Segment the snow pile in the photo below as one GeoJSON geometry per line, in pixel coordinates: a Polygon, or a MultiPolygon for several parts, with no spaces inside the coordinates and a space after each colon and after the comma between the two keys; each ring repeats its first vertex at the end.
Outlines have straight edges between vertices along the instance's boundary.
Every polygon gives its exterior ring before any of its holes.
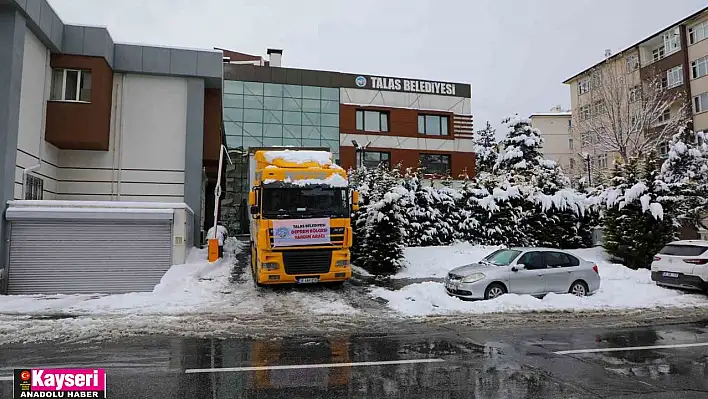
{"type": "Polygon", "coordinates": [[[242,283],[230,281],[234,259],[229,255],[242,250],[244,244],[232,238],[225,242],[226,258],[213,263],[207,262],[207,249],[196,249],[191,252],[186,264],[172,266],[151,292],[147,292],[107,295],[34,295],[0,296],[0,314],[29,315],[64,314],[87,316],[101,315],[144,316],[170,316],[211,313],[241,315],[254,315],[263,313],[303,311],[307,313],[330,314],[357,313],[340,295],[319,296],[298,292],[294,292],[283,295],[276,291],[257,291],[246,268],[247,278],[242,283]]]}
{"type": "Polygon", "coordinates": [[[456,267],[474,263],[480,260],[501,247],[497,246],[475,246],[468,243],[458,243],[451,246],[423,247],[410,247],[405,249],[406,267],[393,277],[397,279],[412,278],[426,278],[431,277],[444,278],[448,271],[456,267]]]}
{"type": "MultiPolygon", "coordinates": [[[[407,316],[420,316],[450,314],[478,314],[512,312],[598,311],[608,309],[617,310],[668,307],[708,307],[708,299],[705,295],[688,293],[657,286],[651,279],[650,270],[633,270],[608,261],[607,256],[601,248],[593,248],[572,251],[578,256],[597,263],[602,280],[600,289],[593,295],[582,298],[569,294],[549,294],[540,299],[527,295],[507,294],[493,300],[483,301],[465,301],[447,295],[442,282],[424,282],[407,286],[397,291],[380,288],[374,288],[371,292],[371,296],[383,298],[389,302],[389,307],[407,316]]],[[[416,278],[426,274],[432,277],[444,276],[455,261],[444,264],[440,260],[449,258],[454,259],[459,250],[459,245],[446,248],[434,248],[427,258],[435,261],[428,263],[427,269],[419,268],[416,278]]],[[[406,253],[409,262],[415,257],[420,257],[426,248],[409,248],[406,253]]],[[[488,249],[468,247],[466,250],[472,253],[484,254],[488,249]]]]}
{"type": "Polygon", "coordinates": [[[322,166],[333,165],[331,152],[321,151],[295,150],[283,150],[281,151],[264,151],[264,157],[268,162],[272,162],[278,159],[288,162],[299,164],[303,164],[311,162],[316,163],[322,166]]]}

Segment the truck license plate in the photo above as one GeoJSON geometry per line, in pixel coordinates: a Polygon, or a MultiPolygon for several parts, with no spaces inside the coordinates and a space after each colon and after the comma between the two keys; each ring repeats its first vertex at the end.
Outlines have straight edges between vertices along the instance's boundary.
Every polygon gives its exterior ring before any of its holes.
{"type": "Polygon", "coordinates": [[[668,272],[664,272],[663,271],[662,276],[666,277],[677,278],[679,277],[679,273],[668,272]]]}
{"type": "Polygon", "coordinates": [[[297,279],[298,284],[310,284],[319,282],[319,277],[309,277],[307,278],[303,278],[297,279]]]}

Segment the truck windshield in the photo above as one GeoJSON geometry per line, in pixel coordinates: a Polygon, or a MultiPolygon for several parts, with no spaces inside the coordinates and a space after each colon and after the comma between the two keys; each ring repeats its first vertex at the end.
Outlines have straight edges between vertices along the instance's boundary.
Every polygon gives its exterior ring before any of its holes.
{"type": "Polygon", "coordinates": [[[344,218],[349,217],[349,211],[346,188],[298,187],[290,187],[286,188],[263,188],[263,216],[267,218],[293,218],[326,217],[344,218]]]}

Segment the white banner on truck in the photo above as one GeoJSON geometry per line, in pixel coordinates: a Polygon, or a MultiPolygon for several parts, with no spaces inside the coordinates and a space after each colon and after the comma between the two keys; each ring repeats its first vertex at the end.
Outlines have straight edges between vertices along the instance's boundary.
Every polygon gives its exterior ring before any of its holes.
{"type": "Polygon", "coordinates": [[[295,219],[273,220],[273,245],[276,247],[293,246],[330,244],[330,218],[318,218],[316,219],[295,219]]]}

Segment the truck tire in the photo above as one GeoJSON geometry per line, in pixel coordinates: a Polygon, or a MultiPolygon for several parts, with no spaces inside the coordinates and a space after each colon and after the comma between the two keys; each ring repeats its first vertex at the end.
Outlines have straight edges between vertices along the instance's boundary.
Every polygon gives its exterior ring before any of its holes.
{"type": "Polygon", "coordinates": [[[258,279],[256,269],[256,265],[257,253],[254,246],[251,247],[251,252],[250,267],[253,281],[256,288],[260,288],[264,287],[264,285],[258,282],[258,279]]]}

